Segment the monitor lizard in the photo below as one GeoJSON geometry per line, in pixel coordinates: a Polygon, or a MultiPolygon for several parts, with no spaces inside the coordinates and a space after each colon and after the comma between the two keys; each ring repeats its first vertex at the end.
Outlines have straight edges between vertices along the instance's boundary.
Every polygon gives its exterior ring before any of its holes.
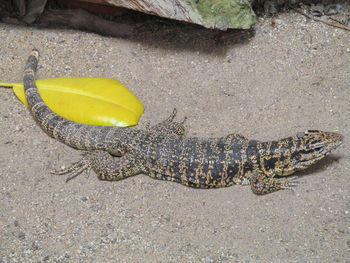
{"type": "Polygon", "coordinates": [[[39,54],[38,50],[33,49],[25,68],[24,85],[26,97],[32,114],[36,121],[48,135],[73,148],[86,151],[82,159],[72,166],[54,173],[59,174],[69,174],[68,180],[74,177],[83,171],[91,168],[96,172],[101,180],[115,181],[142,173],[154,178],[176,182],[188,186],[198,188],[214,188],[230,186],[234,184],[250,185],[253,193],[260,195],[291,188],[296,185],[295,179],[289,180],[285,177],[299,170],[305,169],[323,158],[342,143],[343,137],[339,133],[310,130],[283,139],[263,142],[255,140],[250,140],[239,134],[231,134],[218,138],[202,138],[185,136],[183,122],[174,122],[176,111],[166,120],[152,127],[141,129],[101,126],[84,125],[63,118],[49,109],[39,95],[35,82],[35,76],[39,54]]]}

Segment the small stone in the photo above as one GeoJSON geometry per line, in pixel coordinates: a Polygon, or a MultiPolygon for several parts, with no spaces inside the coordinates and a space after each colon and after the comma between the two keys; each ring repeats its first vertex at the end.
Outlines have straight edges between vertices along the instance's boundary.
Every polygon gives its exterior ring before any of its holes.
{"type": "Polygon", "coordinates": [[[329,16],[338,14],[339,11],[341,7],[341,5],[331,4],[327,6],[326,6],[324,10],[324,14],[329,16]]]}
{"type": "Polygon", "coordinates": [[[41,144],[41,141],[39,139],[35,139],[33,141],[32,140],[33,146],[37,146],[41,144]]]}
{"type": "Polygon", "coordinates": [[[22,240],[26,239],[25,238],[25,233],[21,231],[21,232],[18,233],[18,238],[20,238],[22,240]]]}
{"type": "Polygon", "coordinates": [[[35,251],[39,249],[39,246],[35,243],[37,242],[32,242],[31,248],[34,252],[35,251]]]}

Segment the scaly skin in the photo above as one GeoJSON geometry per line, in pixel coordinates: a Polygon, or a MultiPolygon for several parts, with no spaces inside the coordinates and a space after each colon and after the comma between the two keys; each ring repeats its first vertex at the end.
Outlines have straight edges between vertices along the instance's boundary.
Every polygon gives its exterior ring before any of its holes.
{"type": "Polygon", "coordinates": [[[38,60],[38,50],[33,50],[29,58],[25,69],[24,84],[27,100],[34,118],[46,133],[62,142],[76,149],[88,151],[82,160],[67,169],[57,172],[57,174],[70,174],[70,179],[86,169],[91,168],[98,174],[101,180],[115,181],[141,173],[146,174],[154,178],[177,182],[191,187],[202,188],[213,188],[229,186],[235,184],[250,184],[252,191],[256,194],[265,194],[294,186],[295,182],[289,181],[285,178],[275,178],[290,175],[296,171],[305,169],[324,157],[341,144],[342,136],[338,133],[309,130],[290,137],[274,141],[264,142],[249,139],[237,134],[233,134],[220,138],[204,139],[184,136],[184,129],[183,122],[173,122],[176,111],[166,120],[153,127],[143,130],[102,126],[94,126],[79,124],[60,117],[49,109],[42,100],[37,90],[34,77],[38,60]]]}

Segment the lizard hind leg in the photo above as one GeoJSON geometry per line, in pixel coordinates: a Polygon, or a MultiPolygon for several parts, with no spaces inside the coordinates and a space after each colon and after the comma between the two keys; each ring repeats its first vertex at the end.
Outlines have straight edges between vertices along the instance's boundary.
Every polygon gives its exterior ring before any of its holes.
{"type": "Polygon", "coordinates": [[[255,172],[251,177],[250,179],[251,189],[254,193],[258,195],[262,195],[285,189],[293,190],[293,187],[297,185],[298,183],[295,179],[295,177],[291,179],[281,178],[267,177],[264,173],[260,172],[255,172]]]}
{"type": "Polygon", "coordinates": [[[69,167],[59,171],[55,171],[50,173],[57,175],[66,175],[70,176],[66,179],[66,183],[67,182],[74,178],[83,172],[83,171],[92,169],[98,176],[100,180],[114,181],[124,179],[124,178],[138,174],[144,171],[143,167],[137,163],[136,159],[131,158],[130,156],[126,154],[121,157],[115,157],[104,151],[97,150],[92,152],[86,152],[81,160],[80,160],[69,167]]]}
{"type": "Polygon", "coordinates": [[[122,179],[142,173],[146,173],[146,169],[141,165],[140,161],[132,156],[133,155],[126,154],[121,157],[115,157],[104,151],[94,151],[91,156],[91,167],[95,172],[98,176],[100,180],[113,181],[121,180],[122,179]]]}

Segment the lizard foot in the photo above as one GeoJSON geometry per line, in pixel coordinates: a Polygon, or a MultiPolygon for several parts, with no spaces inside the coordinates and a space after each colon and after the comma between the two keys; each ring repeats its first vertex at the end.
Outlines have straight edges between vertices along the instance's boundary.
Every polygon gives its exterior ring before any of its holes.
{"type": "Polygon", "coordinates": [[[181,136],[185,134],[185,130],[184,123],[185,122],[187,118],[185,117],[182,121],[178,122],[174,121],[177,113],[177,111],[175,107],[171,115],[165,120],[155,125],[150,127],[148,124],[145,128],[150,131],[160,132],[160,133],[177,135],[181,136]]]}
{"type": "Polygon", "coordinates": [[[286,178],[281,178],[267,177],[265,174],[257,172],[256,174],[252,175],[251,179],[250,177],[251,188],[254,193],[258,195],[262,195],[270,193],[281,190],[290,190],[294,191],[294,187],[298,185],[300,183],[296,180],[297,176],[288,179],[286,178]]]}
{"type": "Polygon", "coordinates": [[[88,170],[91,168],[90,165],[90,153],[88,152],[84,152],[83,156],[79,161],[74,163],[70,166],[66,168],[59,170],[55,171],[51,171],[50,173],[56,175],[68,175],[66,182],[67,182],[73,179],[83,172],[83,171],[88,170]]]}
{"type": "Polygon", "coordinates": [[[291,190],[294,194],[295,190],[295,187],[299,185],[300,183],[301,182],[297,180],[298,176],[294,176],[289,178],[280,179],[280,184],[281,182],[280,189],[283,190],[291,190]]]}

